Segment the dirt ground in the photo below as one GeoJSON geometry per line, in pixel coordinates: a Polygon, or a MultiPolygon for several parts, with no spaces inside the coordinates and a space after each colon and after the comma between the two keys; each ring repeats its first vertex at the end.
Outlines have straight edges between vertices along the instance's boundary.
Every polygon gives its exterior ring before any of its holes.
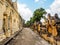
{"type": "Polygon", "coordinates": [[[23,32],[20,32],[18,36],[13,39],[8,45],[51,45],[49,43],[42,38],[37,34],[33,32],[30,28],[25,28],[21,31],[23,32]]]}

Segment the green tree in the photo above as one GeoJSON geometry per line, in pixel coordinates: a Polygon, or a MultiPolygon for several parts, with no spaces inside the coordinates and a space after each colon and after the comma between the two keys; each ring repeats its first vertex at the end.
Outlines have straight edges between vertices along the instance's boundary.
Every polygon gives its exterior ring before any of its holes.
{"type": "Polygon", "coordinates": [[[26,26],[31,26],[36,20],[36,22],[40,21],[42,17],[45,18],[43,15],[43,14],[47,14],[46,13],[45,9],[41,8],[37,9],[36,9],[33,14],[33,17],[30,18],[30,21],[27,21],[26,26]]]}
{"type": "Polygon", "coordinates": [[[40,21],[43,16],[43,14],[47,14],[46,13],[45,9],[41,8],[37,9],[36,9],[33,14],[34,21],[38,21],[36,22],[40,21]]]}
{"type": "Polygon", "coordinates": [[[25,25],[28,27],[30,26],[30,21],[27,21],[25,25]]]}

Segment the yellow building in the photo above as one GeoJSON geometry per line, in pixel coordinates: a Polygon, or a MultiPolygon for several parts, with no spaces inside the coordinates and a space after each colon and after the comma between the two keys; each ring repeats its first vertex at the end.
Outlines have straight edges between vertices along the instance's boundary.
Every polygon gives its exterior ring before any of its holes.
{"type": "Polygon", "coordinates": [[[9,37],[19,30],[22,29],[22,19],[17,10],[17,3],[16,2],[12,2],[12,0],[0,0],[0,38],[1,40],[7,38],[5,37],[9,37]]]}

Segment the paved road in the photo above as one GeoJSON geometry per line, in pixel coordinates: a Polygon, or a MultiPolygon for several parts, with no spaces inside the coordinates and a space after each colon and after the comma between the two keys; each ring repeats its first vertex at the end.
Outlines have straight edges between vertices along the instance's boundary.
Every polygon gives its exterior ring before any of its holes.
{"type": "Polygon", "coordinates": [[[18,36],[14,38],[15,39],[11,41],[8,45],[51,45],[43,39],[38,35],[35,33],[29,28],[24,28],[21,33],[20,32],[18,36]]]}

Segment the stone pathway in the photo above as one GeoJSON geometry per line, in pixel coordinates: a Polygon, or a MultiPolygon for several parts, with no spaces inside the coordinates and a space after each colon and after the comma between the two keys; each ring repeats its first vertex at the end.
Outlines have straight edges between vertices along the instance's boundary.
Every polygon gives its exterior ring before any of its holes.
{"type": "Polygon", "coordinates": [[[24,28],[21,33],[20,32],[18,36],[14,38],[15,39],[11,41],[8,45],[50,45],[48,42],[43,39],[38,35],[35,33],[29,28],[24,28]]]}

